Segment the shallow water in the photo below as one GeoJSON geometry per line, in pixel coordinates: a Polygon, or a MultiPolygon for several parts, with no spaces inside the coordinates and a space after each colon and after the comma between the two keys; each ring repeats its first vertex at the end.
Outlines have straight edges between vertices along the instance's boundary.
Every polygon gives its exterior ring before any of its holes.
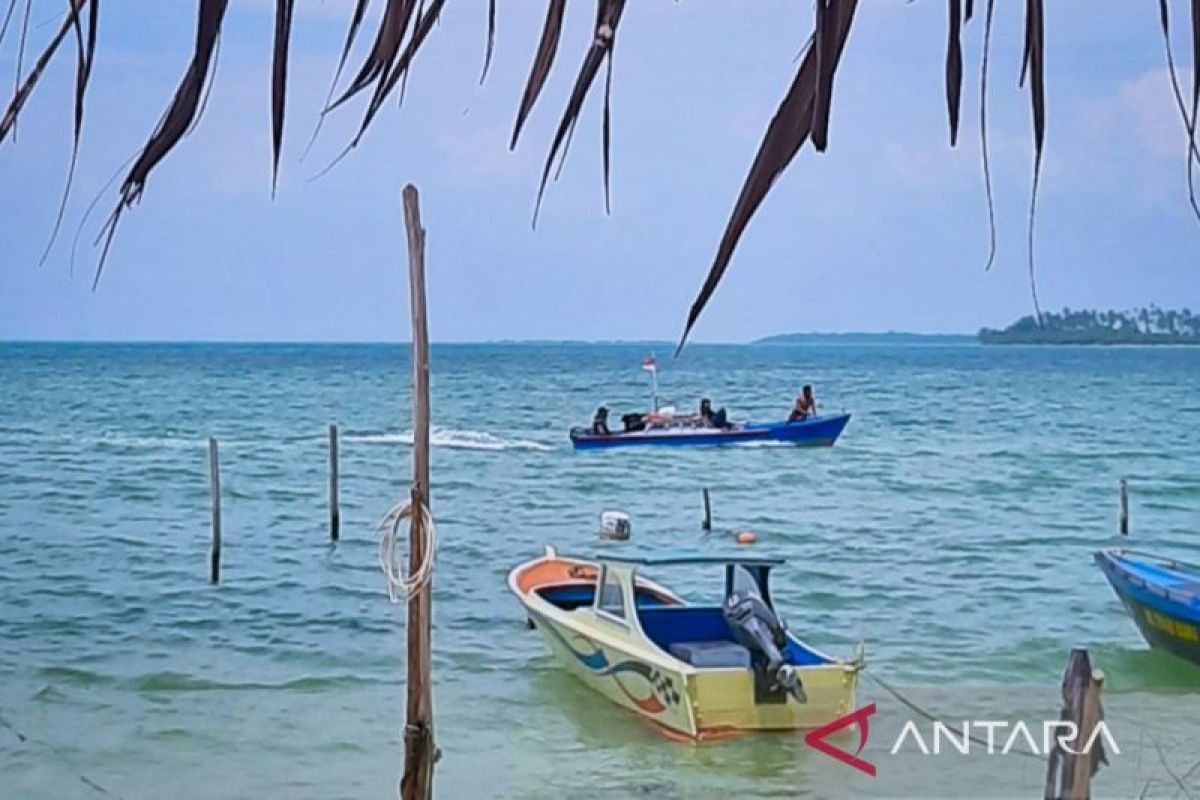
{"type": "MultiPolygon", "coordinates": [[[[1041,791],[1041,765],[907,763],[871,782],[786,735],[695,747],[672,744],[576,684],[552,662],[503,584],[507,569],[551,542],[572,553],[619,546],[650,553],[731,548],[728,537],[700,535],[700,488],[712,488],[718,530],[753,529],[761,551],[790,559],[774,578],[775,600],[793,628],[822,649],[843,655],[864,639],[872,669],[901,686],[944,690],[936,710],[960,720],[980,691],[999,693],[996,708],[1054,717],[1058,682],[1070,646],[1087,645],[1106,674],[1109,713],[1138,731],[1141,757],[1121,757],[1096,780],[1100,791],[1135,795],[1160,766],[1145,741],[1156,738],[1177,773],[1194,763],[1200,670],[1147,650],[1091,559],[1092,551],[1115,543],[1117,484],[1131,480],[1133,546],[1200,561],[1200,351],[1188,348],[986,348],[974,346],[692,346],[675,362],[660,345],[662,395],[689,409],[703,392],[735,417],[778,418],[801,383],[813,382],[823,408],[855,414],[835,449],[812,451],[788,447],[572,453],[564,435],[603,402],[617,412],[647,405],[642,345],[536,345],[435,346],[433,500],[441,538],[435,593],[435,662],[439,797],[695,797],[967,793],[1029,797],[1041,791]],[[599,512],[614,506],[632,514],[635,534],[629,546],[598,543],[599,512]]],[[[375,523],[404,492],[410,475],[409,362],[403,346],[13,345],[0,346],[0,707],[0,797],[102,798],[99,787],[126,798],[392,797],[400,768],[403,701],[403,610],[388,604],[376,562],[375,523]],[[208,496],[205,438],[221,440],[225,541],[223,584],[207,586],[208,496]],[[326,425],[342,427],[342,542],[327,544],[326,425]]],[[[860,701],[879,700],[881,728],[896,728],[905,711],[867,680],[860,701]]],[[[707,584],[685,572],[661,577],[689,593],[707,584]]],[[[866,752],[885,757],[887,747],[873,738],[866,752]]]]}

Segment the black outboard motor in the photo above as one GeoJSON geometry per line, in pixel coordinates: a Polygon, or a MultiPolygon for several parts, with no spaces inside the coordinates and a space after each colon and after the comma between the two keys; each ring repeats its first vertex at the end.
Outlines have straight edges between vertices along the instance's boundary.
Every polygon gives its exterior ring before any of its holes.
{"type": "Polygon", "coordinates": [[[800,703],[807,703],[807,698],[800,679],[792,665],[786,663],[781,651],[786,647],[786,632],[780,620],[757,593],[750,591],[734,591],[727,597],[723,607],[723,615],[738,643],[750,650],[757,667],[772,684],[772,689],[787,691],[800,703]]]}

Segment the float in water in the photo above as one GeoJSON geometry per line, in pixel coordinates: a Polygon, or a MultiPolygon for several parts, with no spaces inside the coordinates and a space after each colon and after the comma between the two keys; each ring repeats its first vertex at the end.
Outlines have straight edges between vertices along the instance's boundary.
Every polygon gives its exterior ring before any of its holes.
{"type": "Polygon", "coordinates": [[[1142,634],[1150,645],[1200,666],[1200,567],[1154,556],[1120,549],[1112,549],[1095,553],[1095,559],[1142,634]]]}
{"type": "Polygon", "coordinates": [[[773,558],[692,556],[653,559],[606,556],[593,561],[561,557],[549,546],[544,555],[513,568],[508,584],[555,656],[582,682],[617,705],[636,713],[669,737],[685,740],[704,740],[752,732],[818,728],[853,711],[862,657],[842,662],[817,651],[791,634],[776,617],[769,595],[769,571],[784,562],[773,558]],[[724,601],[713,605],[690,605],[665,587],[637,574],[641,566],[707,565],[724,567],[724,601]]]}
{"type": "Polygon", "coordinates": [[[761,442],[778,442],[809,446],[833,446],[851,418],[849,413],[839,415],[819,416],[793,422],[736,423],[724,428],[701,427],[692,425],[675,424],[667,417],[660,426],[649,426],[640,430],[596,434],[587,428],[575,428],[570,431],[570,438],[575,449],[596,449],[626,446],[708,446],[731,445],[761,442]]]}

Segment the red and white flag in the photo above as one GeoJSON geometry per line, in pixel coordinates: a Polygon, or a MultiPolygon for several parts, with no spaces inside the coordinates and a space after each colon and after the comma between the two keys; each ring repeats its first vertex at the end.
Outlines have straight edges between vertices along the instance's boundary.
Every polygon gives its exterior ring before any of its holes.
{"type": "Polygon", "coordinates": [[[652,356],[645,358],[642,364],[643,369],[650,372],[655,372],[657,368],[657,364],[656,359],[652,356]]]}

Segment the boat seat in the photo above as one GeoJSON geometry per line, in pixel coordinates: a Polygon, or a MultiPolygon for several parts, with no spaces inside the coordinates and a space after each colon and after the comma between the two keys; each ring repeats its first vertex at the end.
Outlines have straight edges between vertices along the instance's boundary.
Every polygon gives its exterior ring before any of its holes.
{"type": "Polygon", "coordinates": [[[701,641],[697,642],[676,642],[670,645],[669,653],[676,658],[698,668],[721,668],[728,667],[749,669],[751,665],[751,655],[747,649],[733,642],[719,641],[701,641]]]}

